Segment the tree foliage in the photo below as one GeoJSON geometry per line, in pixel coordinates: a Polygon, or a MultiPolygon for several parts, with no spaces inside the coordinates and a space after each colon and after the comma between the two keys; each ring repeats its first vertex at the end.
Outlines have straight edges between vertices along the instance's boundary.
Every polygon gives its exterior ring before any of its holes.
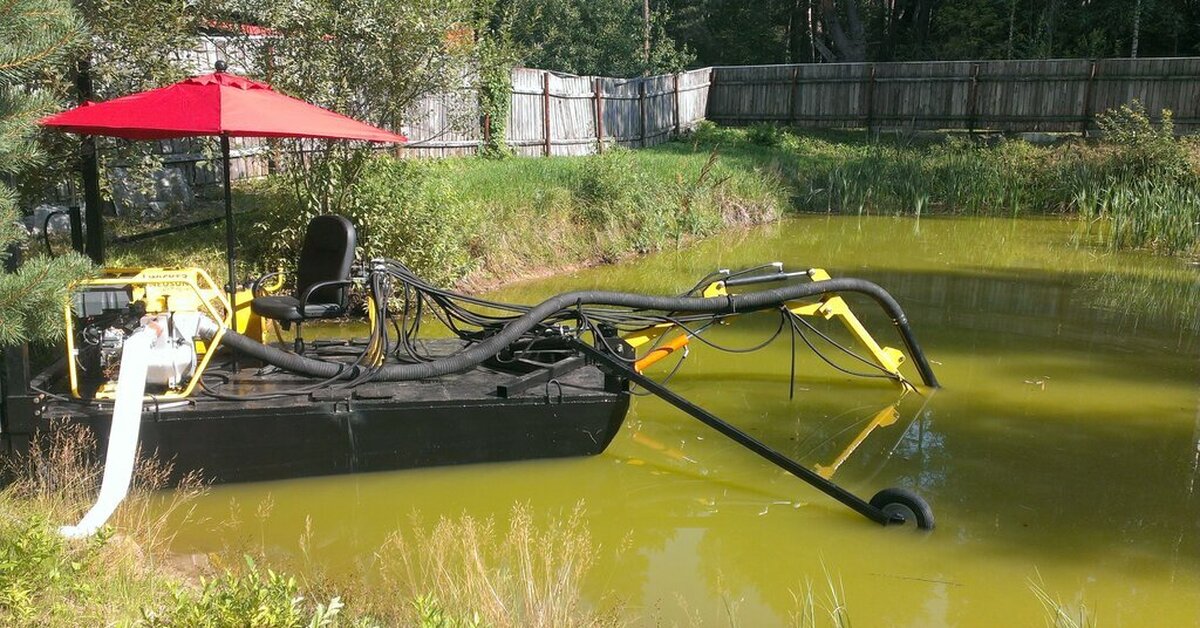
{"type": "Polygon", "coordinates": [[[511,12],[512,37],[521,52],[521,61],[525,66],[549,69],[583,75],[632,76],[670,72],[682,69],[692,58],[686,47],[668,35],[665,29],[670,17],[666,7],[657,2],[651,3],[650,22],[647,26],[643,12],[643,3],[635,0],[507,0],[498,5],[498,10],[511,12]],[[644,53],[648,25],[649,29],[649,56],[644,53]]]}
{"type": "Polygon", "coordinates": [[[1136,57],[1192,55],[1200,53],[1200,0],[762,0],[750,4],[739,0],[655,0],[653,5],[666,16],[665,32],[677,45],[695,51],[698,65],[801,62],[1090,57],[1134,56],[1136,38],[1136,57]]]}
{"type": "MultiPolygon", "coordinates": [[[[225,0],[71,0],[62,4],[73,8],[78,21],[88,34],[56,67],[50,78],[63,106],[77,105],[86,100],[100,101],[166,85],[196,72],[190,52],[195,49],[197,35],[205,25],[205,15],[212,3],[225,0]]],[[[78,135],[47,131],[38,137],[40,148],[50,156],[39,168],[28,170],[17,181],[22,199],[30,203],[44,197],[47,191],[64,182],[78,180],[80,145],[78,135]]],[[[102,173],[118,165],[128,174],[128,181],[149,190],[155,172],[162,168],[161,154],[155,143],[118,141],[101,138],[97,140],[102,173]]],[[[204,150],[212,141],[198,140],[199,150],[204,150]]],[[[106,189],[111,182],[103,179],[102,184],[106,189]]]]}
{"type": "MultiPolygon", "coordinates": [[[[43,166],[46,156],[35,141],[37,119],[51,110],[56,103],[52,77],[57,66],[69,57],[81,41],[83,30],[70,5],[63,0],[11,0],[0,5],[0,244],[2,261],[11,266],[26,236],[19,224],[18,198],[10,183],[27,171],[43,166]]],[[[86,271],[88,264],[82,257],[71,254],[56,259],[38,258],[21,265],[15,272],[0,273],[0,347],[26,341],[49,338],[61,331],[61,313],[69,282],[86,271]]]]}
{"type": "MultiPolygon", "coordinates": [[[[425,94],[447,94],[447,102],[460,104],[446,122],[446,132],[464,124],[478,125],[474,103],[481,44],[488,36],[487,24],[492,12],[492,0],[299,0],[283,3],[266,0],[240,0],[224,5],[222,21],[251,21],[274,34],[244,43],[253,50],[251,72],[281,91],[374,125],[402,131],[414,103],[425,94]]],[[[286,142],[285,169],[293,184],[298,201],[308,210],[331,214],[344,210],[374,148],[331,141],[286,142]]]]}

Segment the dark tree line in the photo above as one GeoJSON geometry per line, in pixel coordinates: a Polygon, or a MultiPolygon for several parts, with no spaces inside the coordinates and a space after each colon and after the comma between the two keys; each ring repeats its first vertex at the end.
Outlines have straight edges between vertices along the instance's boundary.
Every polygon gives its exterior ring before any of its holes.
{"type": "Polygon", "coordinates": [[[498,3],[513,19],[514,41],[525,50],[527,64],[587,73],[628,74],[635,70],[658,72],[689,66],[802,62],[1157,56],[1200,55],[1200,0],[649,0],[650,29],[644,24],[645,0],[502,0],[498,3]],[[648,55],[644,36],[650,34],[648,55]]]}
{"type": "Polygon", "coordinates": [[[667,33],[695,52],[697,64],[839,61],[1148,56],[1172,56],[1200,54],[1200,0],[760,0],[751,4],[735,0],[661,0],[669,16],[667,33]]]}
{"type": "Polygon", "coordinates": [[[667,33],[695,53],[697,65],[819,61],[892,61],[946,59],[1040,59],[1079,56],[1170,56],[1200,54],[1200,0],[761,0],[753,3],[734,0],[661,0],[662,9],[668,13],[667,33]]]}

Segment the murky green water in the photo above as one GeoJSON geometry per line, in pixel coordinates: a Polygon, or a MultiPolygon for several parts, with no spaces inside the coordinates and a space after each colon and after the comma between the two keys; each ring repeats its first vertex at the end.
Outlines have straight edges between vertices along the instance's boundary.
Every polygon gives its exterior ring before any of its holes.
{"type": "MultiPolygon", "coordinates": [[[[295,553],[307,516],[312,520],[311,554],[333,571],[361,568],[390,531],[407,526],[410,513],[506,517],[514,502],[529,502],[537,514],[565,511],[584,497],[588,524],[602,550],[586,586],[592,602],[614,593],[635,617],[673,622],[700,615],[710,624],[727,624],[731,607],[740,626],[784,624],[806,580],[824,585],[826,571],[843,582],[851,618],[858,625],[1041,625],[1046,614],[1028,586],[1033,577],[1066,602],[1086,601],[1103,626],[1200,624],[1200,501],[1195,494],[1200,441],[1199,270],[1180,262],[1136,254],[1113,255],[1070,245],[1072,226],[1056,221],[810,217],[736,234],[613,267],[598,268],[507,290],[501,296],[531,301],[568,288],[591,287],[676,293],[712,269],[782,259],[790,269],[824,265],[836,275],[864,276],[888,287],[904,306],[946,389],[927,400],[911,395],[897,405],[898,419],[871,432],[834,478],[864,497],[886,486],[912,487],[933,503],[939,527],[929,536],[877,527],[658,401],[638,397],[623,432],[605,454],[595,458],[426,470],[215,488],[200,504],[200,515],[227,520],[232,500],[241,505],[240,521],[218,530],[200,524],[181,531],[176,546],[186,552],[244,545],[295,553]],[[274,507],[261,519],[253,512],[268,496],[274,507]]],[[[745,356],[695,349],[672,383],[676,390],[810,465],[830,465],[899,395],[889,384],[840,376],[804,353],[795,399],[789,401],[787,335],[767,350],[745,356]]],[[[766,314],[719,329],[711,338],[732,345],[751,345],[774,331],[778,319],[766,314]]],[[[854,300],[880,337],[899,346],[872,307],[854,300]]]]}

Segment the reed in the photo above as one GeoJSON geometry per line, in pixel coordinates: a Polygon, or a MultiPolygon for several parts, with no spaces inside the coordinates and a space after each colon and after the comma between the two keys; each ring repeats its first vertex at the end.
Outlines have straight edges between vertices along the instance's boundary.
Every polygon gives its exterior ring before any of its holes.
{"type": "Polygon", "coordinates": [[[1072,603],[1065,602],[1060,598],[1048,592],[1040,572],[1028,580],[1028,586],[1034,595],[1042,605],[1046,615],[1046,626],[1053,628],[1095,628],[1098,624],[1094,611],[1082,600],[1072,603]]]}
{"type": "Polygon", "coordinates": [[[1112,248],[1140,248],[1166,254],[1195,254],[1200,240],[1200,188],[1190,183],[1142,178],[1124,178],[1108,181],[1105,185],[1083,188],[1077,192],[1074,202],[1084,223],[1081,233],[1083,237],[1112,248]]]}
{"type": "Polygon", "coordinates": [[[353,597],[360,611],[386,624],[421,624],[433,617],[447,617],[460,624],[505,627],[611,626],[623,624],[614,609],[604,613],[588,608],[582,599],[582,581],[592,567],[597,551],[585,524],[582,502],[569,513],[537,521],[528,505],[513,506],[507,527],[498,530],[494,519],[482,520],[466,515],[456,518],[442,518],[430,527],[415,521],[411,532],[394,532],[373,558],[372,569],[379,581],[361,584],[366,590],[353,597]],[[395,603],[397,599],[414,601],[406,608],[395,603]]]}
{"type": "Polygon", "coordinates": [[[1055,146],[1036,146],[1020,140],[989,141],[952,136],[866,138],[758,124],[744,130],[702,125],[692,137],[692,151],[719,145],[729,161],[746,166],[755,162],[779,164],[786,184],[793,189],[794,208],[804,211],[896,215],[959,214],[984,215],[1058,214],[1078,216],[1088,243],[1116,249],[1139,248],[1163,254],[1200,255],[1200,150],[1195,140],[1175,138],[1170,111],[1162,112],[1162,123],[1153,123],[1137,101],[1096,116],[1104,140],[1069,140],[1055,146]]]}
{"type": "Polygon", "coordinates": [[[843,583],[840,576],[833,576],[823,562],[824,586],[818,586],[811,580],[806,580],[803,587],[798,591],[790,591],[795,608],[789,613],[788,624],[794,628],[850,628],[851,622],[843,583]]]}

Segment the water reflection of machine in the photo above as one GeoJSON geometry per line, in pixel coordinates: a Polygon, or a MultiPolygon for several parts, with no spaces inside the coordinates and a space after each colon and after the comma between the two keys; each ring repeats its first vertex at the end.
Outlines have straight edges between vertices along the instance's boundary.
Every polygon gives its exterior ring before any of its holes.
{"type": "Polygon", "coordinates": [[[931,397],[921,397],[919,404],[905,403],[910,391],[905,390],[897,401],[882,408],[862,420],[857,421],[812,446],[814,450],[825,444],[841,447],[827,464],[816,463],[813,468],[820,476],[830,479],[849,460],[863,449],[869,449],[867,455],[875,460],[875,473],[891,455],[909,429],[924,411],[931,397]],[[847,434],[853,434],[849,440],[845,438],[847,434]]]}
{"type": "MultiPolygon", "coordinates": [[[[680,296],[658,296],[596,291],[565,292],[532,306],[486,300],[432,286],[396,260],[378,259],[353,265],[354,227],[340,217],[319,217],[323,224],[308,231],[294,295],[266,295],[266,277],[237,292],[234,306],[202,271],[194,269],[114,269],[79,285],[67,316],[69,331],[66,359],[29,382],[27,395],[9,395],[2,434],[17,450],[35,432],[70,422],[87,424],[108,441],[108,467],[129,468],[137,446],[173,460],[178,474],[201,469],[214,481],[238,481],[516,459],[596,454],[605,449],[625,418],[630,381],[880,524],[912,521],[931,528],[932,512],[916,494],[887,488],[868,503],[643,374],[651,364],[697,340],[722,349],[703,337],[707,328],[752,312],[775,312],[780,325],[764,346],[787,330],[833,366],[808,337],[814,334],[906,391],[914,387],[900,372],[906,353],[878,344],[838,294],[855,291],[875,299],[894,323],[926,387],[938,385],[897,303],[880,286],[858,279],[834,279],[820,269],[786,272],[779,264],[712,273],[680,296]],[[299,327],[309,320],[348,315],[353,291],[359,293],[368,328],[367,338],[303,343],[299,327]],[[841,321],[866,351],[865,357],[839,344],[804,319],[811,317],[841,321]],[[274,323],[297,326],[294,351],[265,343],[265,331],[274,323]],[[421,326],[440,321],[456,338],[441,341],[421,336],[421,326]],[[736,294],[736,288],[779,286],[736,294]]],[[[127,486],[129,478],[117,476],[112,483],[127,486]]]]}

